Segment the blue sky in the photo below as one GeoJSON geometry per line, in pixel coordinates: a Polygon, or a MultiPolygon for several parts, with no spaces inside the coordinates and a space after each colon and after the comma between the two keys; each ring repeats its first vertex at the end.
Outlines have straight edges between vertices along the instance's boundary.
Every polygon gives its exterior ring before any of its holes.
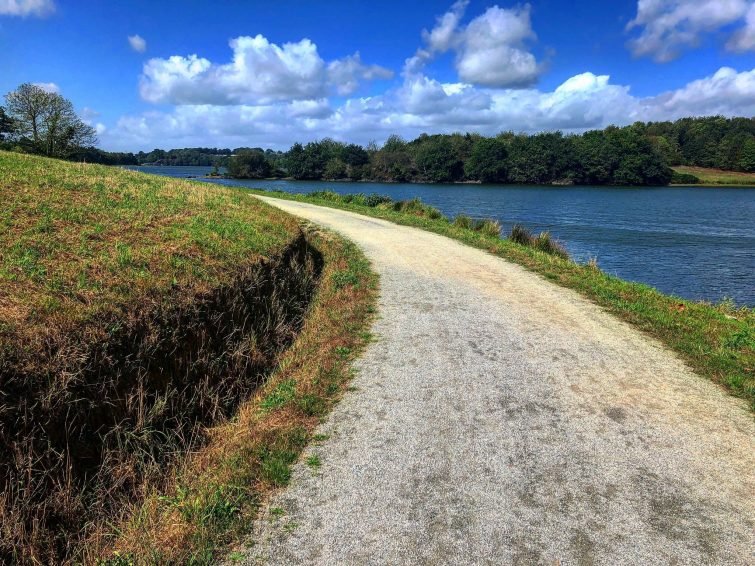
{"type": "Polygon", "coordinates": [[[718,114],[753,116],[755,112],[755,0],[532,0],[528,3],[472,1],[417,2],[385,0],[379,3],[286,1],[262,2],[134,1],[0,0],[0,93],[8,92],[22,82],[41,83],[71,99],[85,118],[98,128],[102,148],[137,151],[160,147],[251,145],[284,149],[293,142],[327,137],[357,142],[382,141],[393,132],[410,138],[422,132],[476,131],[490,135],[501,131],[581,130],[642,120],[674,119],[686,115],[718,114]]]}

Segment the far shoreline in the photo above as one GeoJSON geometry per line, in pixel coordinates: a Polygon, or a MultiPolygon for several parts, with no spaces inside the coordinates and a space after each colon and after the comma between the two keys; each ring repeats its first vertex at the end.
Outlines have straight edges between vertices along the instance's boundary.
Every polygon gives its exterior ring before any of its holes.
{"type": "MultiPolygon", "coordinates": [[[[699,188],[703,189],[724,188],[755,189],[755,179],[751,184],[729,183],[671,183],[667,185],[590,185],[559,183],[543,184],[499,183],[486,183],[479,181],[464,181],[440,182],[422,181],[424,182],[410,181],[405,182],[364,179],[296,179],[292,177],[274,177],[254,178],[234,177],[226,175],[218,175],[206,174],[186,177],[190,179],[200,180],[207,179],[222,179],[240,181],[274,181],[332,183],[346,184],[350,183],[357,184],[402,185],[469,185],[485,187],[543,187],[568,189],[573,188],[669,188],[699,188]]],[[[148,169],[158,167],[181,168],[210,167],[212,166],[180,165],[117,165],[117,167],[128,168],[135,167],[148,169]]]]}

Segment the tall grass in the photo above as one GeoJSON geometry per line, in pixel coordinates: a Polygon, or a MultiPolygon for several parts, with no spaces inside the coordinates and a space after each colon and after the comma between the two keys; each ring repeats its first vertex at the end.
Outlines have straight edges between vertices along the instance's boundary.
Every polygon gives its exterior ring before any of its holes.
{"type": "Polygon", "coordinates": [[[489,237],[500,237],[501,229],[501,225],[497,220],[487,219],[477,220],[473,225],[471,229],[482,234],[489,237]]]}
{"type": "Polygon", "coordinates": [[[509,235],[509,240],[517,244],[533,248],[548,254],[556,256],[568,260],[570,256],[564,246],[558,241],[553,238],[549,232],[545,231],[535,235],[526,228],[519,224],[514,224],[509,235]]]}

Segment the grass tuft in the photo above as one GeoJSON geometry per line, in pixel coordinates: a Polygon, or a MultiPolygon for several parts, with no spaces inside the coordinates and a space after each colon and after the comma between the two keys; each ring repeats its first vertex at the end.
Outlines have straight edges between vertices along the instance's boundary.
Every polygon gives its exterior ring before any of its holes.
{"type": "Polygon", "coordinates": [[[463,214],[459,214],[454,218],[453,223],[454,226],[461,229],[468,229],[466,230],[472,229],[474,224],[472,218],[467,215],[463,214]]]}
{"type": "Polygon", "coordinates": [[[501,225],[497,220],[489,219],[483,219],[475,222],[472,228],[475,231],[487,237],[498,238],[500,235],[501,229],[501,225]]]}
{"type": "MultiPolygon", "coordinates": [[[[552,237],[549,232],[545,231],[536,236],[526,228],[519,224],[515,224],[512,228],[508,238],[511,241],[517,244],[539,250],[547,254],[555,256],[565,260],[571,258],[563,245],[552,237]]],[[[597,267],[596,263],[593,267],[597,267]]]]}

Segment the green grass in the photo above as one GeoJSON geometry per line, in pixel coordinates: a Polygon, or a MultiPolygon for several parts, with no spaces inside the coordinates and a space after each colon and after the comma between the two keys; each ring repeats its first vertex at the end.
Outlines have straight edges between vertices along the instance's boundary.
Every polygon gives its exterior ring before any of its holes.
{"type": "Polygon", "coordinates": [[[698,178],[701,185],[714,186],[755,186],[755,173],[750,173],[730,171],[708,168],[689,166],[677,166],[672,168],[675,171],[682,174],[692,175],[698,178]]]}
{"type": "Polygon", "coordinates": [[[185,289],[188,294],[216,287],[238,273],[240,266],[250,265],[284,247],[299,230],[293,218],[262,204],[251,202],[237,191],[151,176],[103,166],[83,165],[0,151],[0,298],[0,349],[17,347],[20,334],[27,337],[54,329],[63,330],[109,314],[120,315],[138,304],[185,289]]]}
{"type": "Polygon", "coordinates": [[[311,469],[316,470],[320,468],[322,464],[319,455],[315,454],[313,454],[306,459],[307,464],[311,469]]]}
{"type": "MultiPolygon", "coordinates": [[[[335,193],[323,192],[306,195],[296,195],[283,192],[258,190],[253,193],[338,208],[389,220],[399,224],[414,226],[455,239],[521,265],[558,284],[575,290],[612,313],[659,340],[682,357],[696,373],[721,385],[731,393],[745,400],[755,412],[755,312],[749,308],[739,308],[728,302],[717,304],[691,301],[661,293],[650,286],[625,281],[605,273],[592,264],[584,265],[575,263],[556,251],[539,249],[552,247],[553,241],[525,245],[501,238],[487,231],[474,230],[475,222],[463,217],[450,221],[445,218],[432,218],[421,213],[423,204],[414,201],[411,212],[384,200],[373,206],[364,205],[365,196],[340,198],[335,193]]],[[[535,237],[528,233],[527,238],[542,239],[546,237],[535,237]]]]}

